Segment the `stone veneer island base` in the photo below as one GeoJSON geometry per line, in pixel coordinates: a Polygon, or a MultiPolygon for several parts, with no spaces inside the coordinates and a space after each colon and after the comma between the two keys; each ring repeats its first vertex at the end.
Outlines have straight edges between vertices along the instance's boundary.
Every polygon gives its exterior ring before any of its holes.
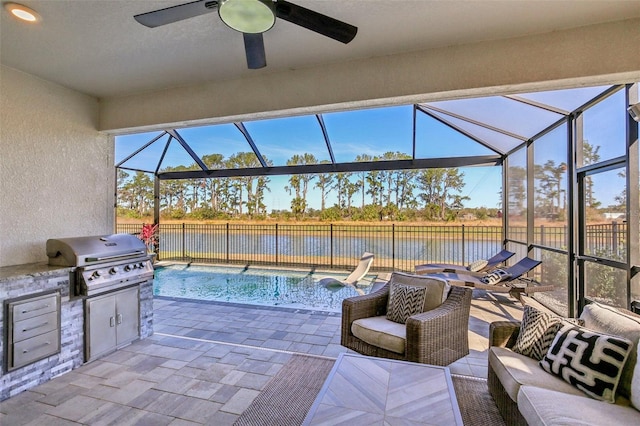
{"type": "MultiPolygon", "coordinates": [[[[85,364],[85,297],[74,296],[71,292],[74,268],[50,266],[46,262],[21,265],[0,267],[0,299],[3,309],[0,319],[0,390],[0,402],[85,364]],[[60,348],[59,352],[24,366],[9,370],[7,360],[7,356],[10,346],[7,341],[7,332],[8,302],[18,299],[27,300],[31,296],[35,297],[47,293],[60,295],[60,348]]],[[[153,334],[153,284],[151,280],[137,285],[139,289],[139,338],[143,339],[153,334]]]]}

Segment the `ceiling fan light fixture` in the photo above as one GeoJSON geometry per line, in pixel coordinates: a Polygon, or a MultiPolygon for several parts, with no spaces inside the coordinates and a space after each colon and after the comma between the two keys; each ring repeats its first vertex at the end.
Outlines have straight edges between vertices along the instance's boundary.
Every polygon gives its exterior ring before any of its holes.
{"type": "Polygon", "coordinates": [[[4,5],[5,9],[9,12],[15,17],[26,22],[30,22],[32,23],[39,22],[41,19],[40,15],[32,9],[23,5],[15,3],[5,3],[4,5]]]}
{"type": "Polygon", "coordinates": [[[270,29],[274,25],[276,17],[274,4],[272,0],[220,0],[218,6],[218,12],[221,19],[226,25],[235,30],[240,32],[253,34],[262,33],[270,29]]]}

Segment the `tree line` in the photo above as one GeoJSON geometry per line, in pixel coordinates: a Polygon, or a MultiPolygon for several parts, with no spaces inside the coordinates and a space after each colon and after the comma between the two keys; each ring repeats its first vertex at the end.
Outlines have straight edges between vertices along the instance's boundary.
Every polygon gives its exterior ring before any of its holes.
{"type": "MultiPolygon", "coordinates": [[[[290,175],[285,188],[270,188],[271,179],[267,176],[252,176],[172,180],[160,180],[161,216],[170,218],[219,219],[243,218],[258,219],[270,216],[291,217],[297,219],[313,217],[323,220],[351,219],[356,220],[411,220],[415,219],[436,220],[451,220],[469,198],[461,195],[464,184],[464,173],[457,168],[434,168],[429,169],[305,174],[290,175]],[[273,190],[284,190],[291,198],[289,209],[267,211],[265,196],[273,190]],[[319,195],[320,209],[310,208],[310,197],[319,195]],[[329,196],[336,202],[329,206],[329,196]]],[[[153,177],[143,171],[132,174],[119,168],[117,182],[119,216],[149,216],[153,208],[153,177]]],[[[204,155],[201,159],[209,169],[223,169],[261,167],[254,152],[240,152],[226,158],[221,154],[204,155]]],[[[384,161],[410,159],[408,155],[397,152],[388,152],[383,155],[374,157],[365,154],[357,156],[355,161],[384,161]]],[[[285,162],[289,166],[328,163],[317,159],[311,153],[295,154],[285,162]]],[[[195,165],[163,168],[164,172],[193,170],[195,165]]],[[[493,209],[489,214],[496,214],[498,209],[493,209]]],[[[272,165],[267,158],[267,164],[272,165]]]]}
{"type": "MultiPolygon", "coordinates": [[[[345,219],[371,221],[376,220],[453,220],[461,213],[472,213],[474,217],[481,219],[500,216],[499,206],[468,209],[463,205],[470,198],[461,194],[464,187],[464,173],[457,168],[434,168],[430,169],[300,174],[290,176],[284,188],[272,188],[270,176],[250,176],[173,180],[160,180],[160,201],[161,215],[166,218],[221,219],[247,218],[258,219],[267,217],[303,219],[310,218],[332,221],[345,219]],[[284,191],[292,198],[288,209],[267,211],[265,196],[273,190],[284,191]],[[311,208],[310,198],[319,196],[320,209],[311,208]],[[329,205],[329,196],[336,202],[329,205]]],[[[534,166],[536,216],[557,220],[565,220],[567,203],[566,185],[567,163],[548,160],[534,166]]],[[[118,169],[118,216],[142,217],[151,215],[153,208],[153,180],[149,174],[142,172],[131,173],[118,169]]],[[[524,214],[526,210],[526,169],[521,166],[511,166],[508,171],[509,209],[512,215],[524,214]]],[[[204,155],[201,159],[209,169],[236,169],[261,167],[254,152],[239,152],[226,158],[221,154],[204,155]]],[[[357,155],[355,162],[384,161],[411,159],[409,155],[398,152],[388,152],[381,156],[357,155]]],[[[597,213],[602,204],[595,198],[591,177],[585,179],[585,201],[588,211],[597,213]]],[[[323,164],[329,161],[318,161],[312,153],[295,154],[285,162],[289,166],[323,164]]],[[[594,147],[585,141],[584,158],[586,164],[599,161],[599,147],[594,147]]],[[[195,163],[190,166],[167,167],[161,170],[167,172],[193,170],[199,167],[195,163]]],[[[625,193],[616,196],[616,201],[624,206],[625,193]]],[[[496,194],[501,195],[501,189],[497,188],[496,194]]],[[[273,164],[266,158],[267,166],[273,164]]]]}

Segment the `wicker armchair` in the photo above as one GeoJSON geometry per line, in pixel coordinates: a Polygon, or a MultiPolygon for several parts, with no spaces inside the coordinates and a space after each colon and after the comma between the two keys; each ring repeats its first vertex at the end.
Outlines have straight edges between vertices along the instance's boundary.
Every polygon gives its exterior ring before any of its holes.
{"type": "Polygon", "coordinates": [[[469,354],[468,333],[468,326],[472,293],[472,289],[468,288],[452,286],[448,297],[444,303],[435,309],[409,317],[406,323],[406,350],[402,355],[367,343],[354,336],[350,329],[353,321],[363,318],[385,315],[389,294],[389,284],[386,285],[374,293],[345,299],[342,306],[342,317],[341,344],[346,347],[364,355],[436,365],[445,366],[469,354]]]}

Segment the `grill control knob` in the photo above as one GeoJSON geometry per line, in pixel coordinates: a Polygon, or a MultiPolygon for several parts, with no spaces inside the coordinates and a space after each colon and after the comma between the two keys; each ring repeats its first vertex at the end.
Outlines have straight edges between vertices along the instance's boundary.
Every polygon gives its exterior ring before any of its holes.
{"type": "Polygon", "coordinates": [[[113,275],[114,274],[116,274],[119,270],[119,268],[117,267],[112,267],[109,271],[109,273],[113,275]]]}
{"type": "Polygon", "coordinates": [[[99,277],[101,274],[102,273],[98,270],[94,271],[92,276],[95,277],[99,277]]]}
{"type": "Polygon", "coordinates": [[[124,271],[128,272],[129,271],[133,268],[131,267],[135,268],[135,265],[125,265],[124,267],[124,271]]]}
{"type": "Polygon", "coordinates": [[[143,262],[139,262],[138,267],[142,269],[145,266],[143,262]]]}

